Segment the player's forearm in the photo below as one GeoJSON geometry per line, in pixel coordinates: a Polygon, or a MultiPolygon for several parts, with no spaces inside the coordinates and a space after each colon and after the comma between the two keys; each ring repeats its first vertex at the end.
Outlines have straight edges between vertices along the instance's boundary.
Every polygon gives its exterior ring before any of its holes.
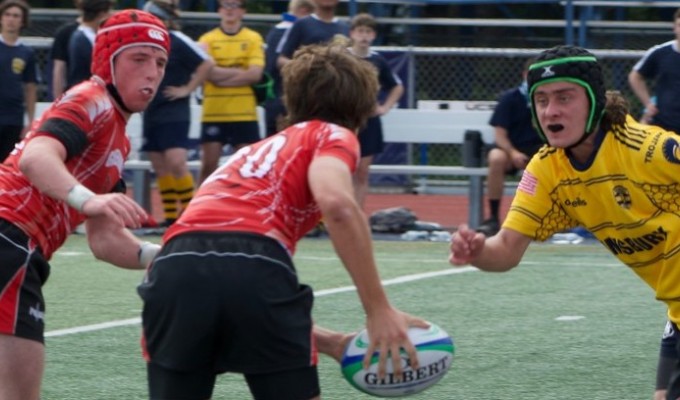
{"type": "Polygon", "coordinates": [[[530,242],[530,239],[523,236],[517,236],[521,234],[506,229],[502,229],[498,234],[485,240],[483,250],[470,264],[484,271],[491,272],[505,272],[517,266],[530,242]]]}
{"type": "Polygon", "coordinates": [[[78,182],[74,176],[68,171],[64,163],[65,157],[65,149],[62,147],[63,155],[54,147],[62,145],[56,143],[57,140],[45,137],[39,137],[32,140],[23,150],[19,163],[19,167],[21,171],[31,183],[34,186],[43,193],[58,200],[66,201],[69,192],[78,182]],[[47,141],[53,141],[53,144],[47,141]]]}
{"type": "Polygon", "coordinates": [[[149,263],[159,250],[160,246],[156,244],[140,241],[118,221],[114,221],[106,216],[99,216],[86,219],[86,228],[88,243],[93,254],[99,260],[104,261],[124,269],[143,269],[147,268],[149,263]]]}
{"type": "Polygon", "coordinates": [[[324,213],[324,220],[336,252],[347,270],[357,289],[358,295],[368,316],[380,312],[390,305],[382,286],[373,255],[372,241],[369,227],[365,220],[365,216],[356,203],[348,199],[347,204],[339,206],[324,213]]]}

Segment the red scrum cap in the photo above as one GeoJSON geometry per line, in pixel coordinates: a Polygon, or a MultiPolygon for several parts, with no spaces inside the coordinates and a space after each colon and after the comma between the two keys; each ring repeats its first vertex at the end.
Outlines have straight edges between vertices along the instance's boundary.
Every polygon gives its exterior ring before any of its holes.
{"type": "Polygon", "coordinates": [[[94,45],[91,69],[92,74],[98,76],[107,84],[113,84],[113,65],[115,57],[122,51],[128,48],[136,46],[154,46],[169,54],[170,48],[170,39],[163,22],[151,14],[140,10],[128,9],[117,12],[107,19],[100,27],[97,32],[94,45]]]}

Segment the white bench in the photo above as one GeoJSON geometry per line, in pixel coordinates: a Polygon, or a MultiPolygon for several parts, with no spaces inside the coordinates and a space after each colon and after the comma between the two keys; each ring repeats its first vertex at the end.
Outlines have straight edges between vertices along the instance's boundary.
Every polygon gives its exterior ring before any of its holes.
{"type": "MultiPolygon", "coordinates": [[[[478,131],[483,141],[488,144],[494,142],[494,132],[488,122],[493,109],[492,102],[456,102],[421,102],[418,109],[394,109],[382,118],[385,142],[390,143],[423,144],[463,144],[467,131],[478,131]],[[440,103],[447,103],[446,109],[441,109],[440,103]]],[[[469,176],[469,215],[468,222],[470,226],[475,227],[481,223],[483,208],[483,182],[489,171],[486,167],[468,167],[461,165],[442,166],[424,165],[371,165],[370,170],[371,174],[400,174],[418,176],[469,176]]],[[[137,151],[141,144],[141,118],[139,114],[134,114],[128,124],[127,131],[132,143],[132,151],[125,167],[132,175],[133,196],[137,202],[150,211],[151,163],[147,160],[141,160],[137,151]]],[[[199,138],[201,107],[195,104],[192,108],[192,122],[189,137],[199,138]]],[[[200,161],[189,161],[188,166],[192,172],[197,173],[200,168],[200,161]]],[[[39,103],[35,114],[39,115],[49,103],[39,103]]],[[[265,131],[260,123],[261,132],[265,131]]],[[[262,117],[262,109],[258,113],[262,117]]]]}
{"type": "MultiPolygon", "coordinates": [[[[433,109],[395,109],[383,117],[384,140],[389,143],[426,144],[463,144],[466,131],[478,131],[485,143],[493,143],[493,128],[488,125],[491,110],[468,111],[452,109],[445,110],[433,109]]],[[[473,228],[481,223],[483,208],[483,182],[489,170],[485,167],[467,167],[460,165],[448,166],[414,165],[371,165],[370,170],[371,174],[401,174],[419,176],[469,176],[469,215],[468,222],[473,228]]],[[[149,161],[134,158],[126,162],[126,169],[133,173],[133,191],[135,199],[146,208],[150,210],[150,177],[151,165],[149,161]]],[[[189,167],[195,174],[200,168],[200,161],[189,161],[189,167]]],[[[128,127],[128,133],[133,138],[138,132],[132,120],[128,127]]],[[[200,115],[193,114],[194,121],[200,120],[200,115]]],[[[197,134],[198,126],[192,130],[192,136],[197,134]]]]}

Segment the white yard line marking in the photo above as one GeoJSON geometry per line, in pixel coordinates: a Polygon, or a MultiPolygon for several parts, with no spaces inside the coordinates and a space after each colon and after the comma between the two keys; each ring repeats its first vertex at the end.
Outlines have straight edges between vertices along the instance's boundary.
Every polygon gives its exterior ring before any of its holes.
{"type": "Polygon", "coordinates": [[[580,320],[585,318],[585,316],[570,316],[566,315],[564,316],[560,316],[555,318],[556,321],[573,321],[580,320]]]}
{"type": "MultiPolygon", "coordinates": [[[[56,337],[74,334],[101,330],[110,328],[140,324],[142,319],[138,317],[129,319],[108,322],[71,328],[50,331],[45,333],[45,337],[56,337]]],[[[383,281],[384,286],[409,282],[436,277],[441,276],[461,273],[466,272],[479,271],[473,267],[463,267],[461,268],[455,268],[439,271],[408,275],[383,281]]],[[[354,286],[347,286],[337,288],[315,291],[313,296],[320,297],[340,293],[347,292],[356,290],[354,286]]]]}
{"type": "Polygon", "coordinates": [[[116,327],[124,326],[133,325],[141,323],[141,318],[137,317],[138,318],[134,318],[123,320],[113,321],[96,324],[77,327],[57,330],[52,331],[45,333],[45,337],[54,337],[86,332],[101,330],[116,327]]]}
{"type": "MultiPolygon", "coordinates": [[[[55,337],[100,330],[116,327],[134,325],[141,323],[141,317],[129,319],[114,321],[46,332],[45,337],[55,337]]],[[[474,267],[457,267],[444,270],[403,276],[383,281],[383,285],[386,286],[442,276],[467,272],[480,271],[474,267]]],[[[336,288],[320,290],[314,292],[315,297],[320,297],[340,293],[355,291],[355,286],[345,286],[336,288]]],[[[598,267],[623,267],[623,264],[617,263],[597,263],[592,265],[598,267]]],[[[524,261],[520,265],[546,265],[546,262],[534,261],[524,261]]],[[[305,259],[332,260],[337,260],[337,258],[329,257],[299,257],[305,259]]],[[[576,266],[572,263],[557,263],[551,262],[550,266],[576,266]]],[[[436,262],[433,260],[418,260],[418,262],[436,262]]],[[[380,258],[380,262],[389,262],[389,260],[380,258]]],[[[438,260],[435,261],[441,263],[446,261],[438,260]]]]}

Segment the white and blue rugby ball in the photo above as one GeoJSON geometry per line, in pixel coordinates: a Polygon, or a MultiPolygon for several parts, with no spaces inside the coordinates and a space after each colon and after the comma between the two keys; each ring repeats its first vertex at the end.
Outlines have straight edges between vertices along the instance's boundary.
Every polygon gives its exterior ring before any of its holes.
{"type": "Polygon", "coordinates": [[[358,333],[349,343],[342,358],[341,365],[342,374],[347,381],[357,389],[370,395],[381,397],[393,397],[406,396],[421,392],[437,383],[447,372],[451,366],[455,349],[453,341],[449,334],[437,325],[430,323],[429,329],[415,328],[410,328],[408,332],[410,338],[417,351],[419,366],[415,371],[410,365],[407,354],[403,351],[401,355],[402,371],[401,379],[394,374],[391,359],[387,359],[387,375],[382,379],[378,379],[377,371],[379,358],[377,352],[373,355],[369,369],[363,369],[362,363],[369,343],[368,335],[365,329],[358,333]]]}

